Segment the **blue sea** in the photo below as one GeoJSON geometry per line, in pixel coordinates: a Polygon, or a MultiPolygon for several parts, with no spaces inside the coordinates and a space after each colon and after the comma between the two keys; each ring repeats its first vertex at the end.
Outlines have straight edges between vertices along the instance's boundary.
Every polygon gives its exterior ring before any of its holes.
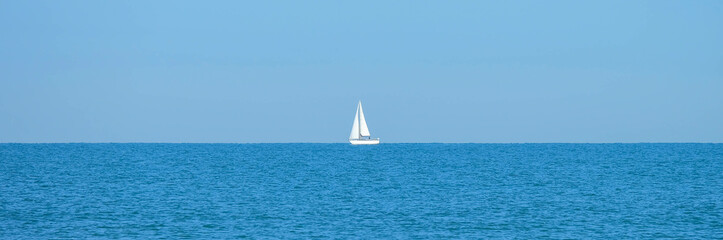
{"type": "Polygon", "coordinates": [[[453,238],[474,239],[723,239],[723,144],[382,144],[374,146],[352,146],[347,144],[0,144],[0,239],[92,238],[173,239],[297,238],[428,239],[453,238]]]}

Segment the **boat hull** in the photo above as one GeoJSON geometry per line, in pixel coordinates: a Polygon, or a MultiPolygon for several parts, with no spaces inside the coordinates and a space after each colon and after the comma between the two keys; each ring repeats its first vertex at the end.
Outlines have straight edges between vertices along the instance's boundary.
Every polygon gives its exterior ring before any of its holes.
{"type": "Polygon", "coordinates": [[[380,142],[379,138],[375,139],[349,139],[350,143],[353,145],[375,145],[380,143],[380,142]]]}

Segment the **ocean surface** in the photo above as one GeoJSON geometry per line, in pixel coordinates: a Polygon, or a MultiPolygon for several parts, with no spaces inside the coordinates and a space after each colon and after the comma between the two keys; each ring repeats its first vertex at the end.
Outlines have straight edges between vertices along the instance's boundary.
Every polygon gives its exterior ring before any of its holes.
{"type": "Polygon", "coordinates": [[[90,238],[177,239],[288,238],[438,239],[442,238],[541,239],[661,239],[723,239],[723,144],[382,144],[375,146],[352,146],[348,144],[0,144],[0,239],[90,238]]]}

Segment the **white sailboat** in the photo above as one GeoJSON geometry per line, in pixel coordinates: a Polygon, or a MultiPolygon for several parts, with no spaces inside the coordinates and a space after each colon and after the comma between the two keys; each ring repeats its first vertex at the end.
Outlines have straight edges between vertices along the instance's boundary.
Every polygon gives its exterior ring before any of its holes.
{"type": "Polygon", "coordinates": [[[370,133],[366,123],[361,103],[361,101],[359,101],[354,120],[353,125],[349,139],[350,143],[353,145],[366,145],[379,144],[380,141],[379,138],[374,139],[370,138],[370,133]]]}

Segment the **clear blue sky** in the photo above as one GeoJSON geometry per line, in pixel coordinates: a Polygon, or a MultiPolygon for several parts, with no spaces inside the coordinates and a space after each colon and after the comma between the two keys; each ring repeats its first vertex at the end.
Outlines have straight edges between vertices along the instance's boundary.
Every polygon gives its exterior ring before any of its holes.
{"type": "Polygon", "coordinates": [[[297,1],[1,1],[0,6],[0,142],[345,142],[350,130],[357,101],[362,99],[371,133],[385,142],[723,142],[723,1],[316,1],[301,3],[297,1]]]}

